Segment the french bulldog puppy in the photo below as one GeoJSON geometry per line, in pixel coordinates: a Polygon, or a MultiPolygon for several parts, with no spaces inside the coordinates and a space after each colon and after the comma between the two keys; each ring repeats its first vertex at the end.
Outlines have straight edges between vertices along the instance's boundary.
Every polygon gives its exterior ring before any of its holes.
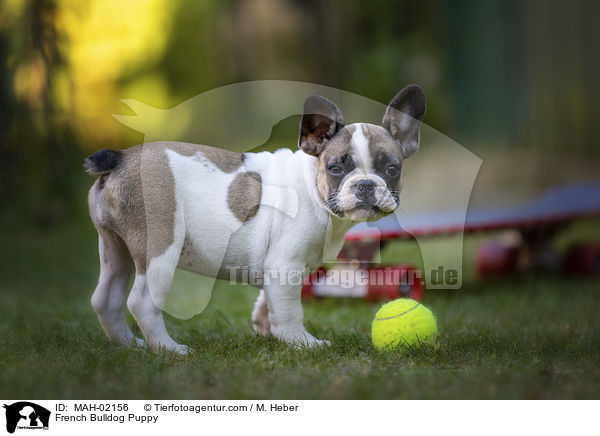
{"type": "Polygon", "coordinates": [[[86,158],[85,167],[90,174],[98,177],[88,195],[90,215],[99,236],[100,277],[91,302],[108,337],[122,345],[148,345],[153,351],[168,350],[187,354],[189,348],[174,341],[167,331],[158,299],[166,295],[171,285],[175,269],[179,267],[206,276],[224,279],[236,278],[241,267],[257,279],[255,285],[261,289],[251,317],[256,330],[297,346],[313,346],[328,343],[314,337],[304,328],[301,301],[301,280],[296,276],[318,268],[326,257],[338,255],[346,232],[357,222],[378,219],[393,212],[399,205],[403,161],[418,150],[421,122],[425,112],[425,94],[418,85],[408,85],[394,97],[384,114],[381,126],[364,123],[345,125],[341,112],[334,103],[321,96],[311,95],[305,100],[299,135],[299,151],[281,149],[274,153],[237,153],[227,150],[180,142],[161,142],[138,145],[122,151],[101,150],[86,158]],[[145,339],[136,338],[126,321],[124,310],[125,300],[145,339]],[[129,283],[132,273],[136,277],[128,294],[129,283]]]}

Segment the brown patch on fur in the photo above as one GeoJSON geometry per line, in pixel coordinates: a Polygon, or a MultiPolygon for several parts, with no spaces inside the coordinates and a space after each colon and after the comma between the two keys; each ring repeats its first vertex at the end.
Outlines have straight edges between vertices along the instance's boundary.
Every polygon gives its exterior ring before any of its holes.
{"type": "Polygon", "coordinates": [[[147,261],[162,254],[174,241],[174,225],[176,206],[174,192],[174,179],[165,150],[172,150],[184,156],[191,156],[200,153],[223,172],[231,172],[240,167],[243,161],[240,153],[194,144],[178,142],[156,142],[131,147],[123,152],[123,159],[117,168],[109,174],[96,181],[89,194],[90,215],[96,227],[111,230],[121,237],[126,244],[140,273],[145,273],[147,261]]]}
{"type": "Polygon", "coordinates": [[[243,162],[243,154],[228,150],[204,146],[198,146],[202,148],[199,150],[202,155],[223,172],[228,173],[232,173],[242,166],[243,162]]]}
{"type": "Polygon", "coordinates": [[[402,176],[394,178],[386,175],[385,171],[385,167],[392,163],[402,164],[404,158],[399,144],[384,127],[371,124],[363,124],[363,131],[369,142],[369,152],[372,158],[373,166],[375,170],[385,181],[389,190],[391,191],[398,202],[399,193],[402,186],[402,176]]]}
{"type": "Polygon", "coordinates": [[[351,125],[343,128],[338,133],[338,134],[327,143],[323,151],[319,157],[319,167],[317,177],[317,188],[323,200],[326,201],[330,192],[339,188],[339,182],[328,176],[327,168],[330,163],[330,160],[335,156],[340,156],[346,154],[353,155],[351,140],[355,127],[351,125]]]}
{"type": "Polygon", "coordinates": [[[253,172],[244,172],[237,175],[232,182],[228,189],[228,197],[227,201],[230,209],[238,220],[245,222],[253,218],[258,212],[262,195],[262,182],[260,174],[253,172]]]}
{"type": "Polygon", "coordinates": [[[371,124],[362,124],[363,132],[368,141],[369,152],[374,160],[380,153],[384,152],[397,157],[401,163],[403,159],[402,151],[396,140],[392,137],[388,131],[383,127],[371,124]]]}

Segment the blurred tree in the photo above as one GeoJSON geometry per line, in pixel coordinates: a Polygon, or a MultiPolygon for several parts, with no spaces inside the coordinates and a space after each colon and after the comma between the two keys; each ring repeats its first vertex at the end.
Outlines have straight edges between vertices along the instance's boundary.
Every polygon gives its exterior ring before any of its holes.
{"type": "Polygon", "coordinates": [[[526,69],[523,79],[526,84],[521,97],[528,106],[527,116],[521,121],[521,132],[523,141],[542,150],[548,148],[569,153],[587,153],[600,150],[600,124],[597,119],[600,112],[600,84],[598,77],[600,70],[600,54],[598,47],[600,32],[597,22],[600,12],[600,2],[579,0],[569,2],[532,0],[523,4],[520,10],[526,20],[526,35],[522,42],[526,69]]]}
{"type": "Polygon", "coordinates": [[[2,128],[0,132],[0,200],[4,213],[15,212],[21,222],[33,221],[42,225],[49,225],[66,218],[72,211],[73,194],[76,189],[72,170],[74,165],[80,166],[81,157],[64,115],[56,111],[54,103],[54,89],[53,72],[63,63],[57,48],[55,25],[57,11],[55,2],[51,0],[34,0],[26,3],[16,2],[5,5],[3,17],[0,23],[2,79],[2,128]]]}
{"type": "MultiPolygon", "coordinates": [[[[114,121],[112,113],[131,113],[119,100],[130,97],[164,109],[215,87],[246,80],[281,79],[318,83],[351,91],[386,103],[406,83],[421,83],[428,93],[427,123],[466,144],[536,147],[553,153],[588,153],[597,148],[599,92],[596,18],[600,13],[600,3],[584,1],[506,0],[433,0],[422,2],[372,0],[368,2],[322,0],[208,0],[201,2],[193,0],[89,0],[4,0],[0,13],[0,201],[4,213],[11,210],[44,223],[57,222],[85,207],[84,192],[90,182],[81,172],[81,160],[88,151],[105,147],[122,148],[139,142],[143,137],[114,121]]],[[[295,129],[294,123],[283,123],[286,129],[295,129]]]]}

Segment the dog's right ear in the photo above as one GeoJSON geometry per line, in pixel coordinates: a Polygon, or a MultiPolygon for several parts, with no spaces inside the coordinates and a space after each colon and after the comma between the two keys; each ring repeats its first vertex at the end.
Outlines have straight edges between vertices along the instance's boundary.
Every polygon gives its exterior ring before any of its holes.
{"type": "Polygon", "coordinates": [[[298,146],[306,153],[313,156],[318,156],[323,150],[325,143],[335,135],[344,125],[344,121],[340,110],[334,103],[323,97],[318,95],[311,95],[306,98],[304,104],[303,113],[300,125],[299,140],[298,146]]]}

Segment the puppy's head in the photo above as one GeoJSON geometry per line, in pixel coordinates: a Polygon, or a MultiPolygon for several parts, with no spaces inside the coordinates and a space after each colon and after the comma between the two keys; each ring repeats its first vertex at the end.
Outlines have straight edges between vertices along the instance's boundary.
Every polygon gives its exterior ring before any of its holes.
{"type": "Polygon", "coordinates": [[[425,96],[423,91],[418,85],[409,85],[400,91],[390,103],[383,118],[381,126],[364,123],[357,123],[345,126],[341,112],[335,104],[321,96],[311,95],[306,99],[300,127],[299,146],[304,152],[318,158],[317,187],[324,205],[329,212],[339,217],[355,221],[376,220],[393,212],[399,206],[399,196],[402,184],[402,161],[418,151],[420,127],[425,111],[425,96]]]}

